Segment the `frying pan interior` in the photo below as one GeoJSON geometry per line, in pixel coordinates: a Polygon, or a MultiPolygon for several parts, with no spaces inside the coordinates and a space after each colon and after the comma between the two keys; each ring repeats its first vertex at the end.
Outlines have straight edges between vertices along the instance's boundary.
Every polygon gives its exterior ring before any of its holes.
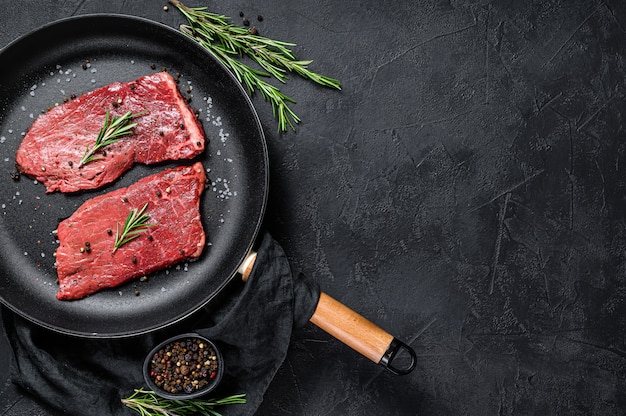
{"type": "Polygon", "coordinates": [[[46,26],[19,39],[0,51],[0,245],[0,300],[12,310],[41,325],[68,334],[91,337],[123,337],[148,332],[179,321],[208,303],[230,281],[257,237],[266,205],[268,181],[268,164],[266,143],[258,117],[247,95],[233,76],[218,62],[194,42],[172,28],[141,18],[119,15],[89,15],[65,19],[46,26]],[[128,81],[164,69],[179,77],[179,90],[191,98],[190,106],[197,111],[209,141],[206,152],[198,158],[207,170],[210,183],[201,200],[204,227],[207,234],[207,245],[199,261],[181,264],[150,276],[143,282],[137,281],[97,293],[79,301],[58,301],[55,297],[57,290],[54,251],[58,245],[54,232],[60,220],[69,216],[81,203],[97,194],[132,184],[140,178],[168,167],[193,161],[180,161],[153,166],[136,165],[113,184],[99,190],[68,195],[56,193],[46,194],[43,185],[27,177],[15,178],[15,153],[23,136],[36,117],[48,108],[67,99],[115,81],[128,81]]]}

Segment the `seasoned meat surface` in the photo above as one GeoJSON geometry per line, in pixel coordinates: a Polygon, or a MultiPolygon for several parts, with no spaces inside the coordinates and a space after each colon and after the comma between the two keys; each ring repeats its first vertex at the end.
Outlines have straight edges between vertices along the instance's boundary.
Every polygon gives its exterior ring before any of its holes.
{"type": "Polygon", "coordinates": [[[205,138],[202,128],[186,100],[182,97],[172,76],[165,72],[148,75],[127,83],[116,82],[92,91],[51,109],[37,118],[28,131],[18,149],[16,156],[16,166],[22,173],[35,178],[46,186],[47,192],[74,192],[87,189],[94,189],[111,182],[119,177],[135,163],[152,164],[168,160],[189,159],[201,153],[205,146],[205,138]],[[143,114],[131,120],[138,123],[131,134],[120,137],[117,142],[107,146],[96,155],[101,158],[78,167],[87,147],[92,147],[104,123],[107,111],[113,116],[120,116],[128,111],[134,114],[143,114]]]}
{"type": "Polygon", "coordinates": [[[61,300],[73,300],[82,298],[102,289],[115,287],[133,279],[167,267],[188,259],[195,259],[201,255],[206,239],[199,210],[200,198],[205,186],[206,177],[204,167],[198,162],[190,166],[183,166],[165,170],[141,179],[134,184],[87,200],[71,216],[60,223],[57,232],[59,246],[56,252],[57,270],[60,287],[57,298],[61,300]],[[132,208],[140,210],[146,203],[150,226],[135,239],[114,250],[114,244],[118,227],[122,228],[132,208]]]}

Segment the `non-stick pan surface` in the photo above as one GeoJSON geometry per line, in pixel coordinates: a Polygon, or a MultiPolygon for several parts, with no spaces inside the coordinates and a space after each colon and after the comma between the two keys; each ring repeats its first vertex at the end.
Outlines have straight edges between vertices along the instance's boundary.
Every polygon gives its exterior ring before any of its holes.
{"type": "Polygon", "coordinates": [[[43,326],[69,334],[91,337],[122,337],[148,332],[179,321],[208,303],[233,277],[257,237],[267,201],[268,171],[267,149],[261,125],[248,97],[234,77],[218,62],[195,43],[176,30],[155,22],[135,17],[119,15],[86,15],[62,20],[44,27],[15,41],[0,52],[0,300],[12,310],[43,326]],[[15,153],[25,133],[36,117],[48,108],[70,98],[115,81],[128,81],[164,68],[174,75],[180,74],[179,88],[183,94],[191,96],[190,106],[198,112],[209,141],[206,152],[197,159],[205,164],[211,183],[202,197],[201,208],[208,243],[199,261],[181,264],[148,277],[147,281],[137,281],[75,301],[60,301],[55,298],[57,289],[54,253],[58,245],[54,232],[60,220],[69,216],[88,198],[133,183],[140,178],[165,168],[192,161],[180,161],[154,166],[136,165],[112,185],[95,191],[69,195],[56,193],[46,195],[44,186],[27,177],[15,178],[15,153]]]}

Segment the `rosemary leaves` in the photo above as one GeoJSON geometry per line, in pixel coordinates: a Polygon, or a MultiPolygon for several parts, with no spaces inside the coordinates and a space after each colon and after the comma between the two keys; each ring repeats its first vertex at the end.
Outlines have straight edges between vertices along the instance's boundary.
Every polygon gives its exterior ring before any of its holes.
{"type": "Polygon", "coordinates": [[[134,208],[130,211],[124,224],[121,230],[118,222],[117,227],[113,252],[123,245],[137,238],[143,232],[147,231],[148,227],[156,225],[148,222],[151,217],[145,212],[149,203],[147,203],[140,209],[134,208]]]}
{"type": "Polygon", "coordinates": [[[96,153],[101,150],[101,149],[118,141],[120,137],[127,135],[132,133],[132,129],[138,124],[135,122],[131,123],[131,120],[135,117],[145,114],[145,112],[134,114],[129,111],[118,117],[112,116],[107,109],[103,126],[100,130],[95,142],[92,147],[87,146],[84,154],[79,163],[78,168],[94,160],[102,159],[104,157],[96,153]]]}
{"type": "Polygon", "coordinates": [[[265,100],[271,103],[274,116],[278,121],[279,132],[285,132],[289,127],[295,131],[294,124],[300,123],[300,119],[290,107],[296,101],[282,93],[279,89],[262,78],[272,77],[283,83],[287,81],[287,73],[293,73],[323,86],[339,90],[341,86],[339,80],[313,72],[308,67],[312,60],[298,60],[290,48],[296,44],[267,38],[251,32],[249,29],[233,24],[227,16],[206,12],[207,7],[191,8],[186,6],[178,0],[168,0],[186,17],[188,24],[180,27],[180,31],[197,42],[226,66],[247,89],[249,94],[259,91],[265,100]],[[239,60],[242,56],[247,56],[258,65],[260,69],[250,67],[239,60]]]}
{"type": "Polygon", "coordinates": [[[143,416],[181,416],[192,415],[215,416],[220,416],[220,414],[215,408],[220,406],[246,403],[245,394],[232,395],[221,399],[205,400],[196,399],[184,400],[163,399],[150,390],[136,389],[132,395],[127,398],[120,400],[123,404],[143,416]]]}

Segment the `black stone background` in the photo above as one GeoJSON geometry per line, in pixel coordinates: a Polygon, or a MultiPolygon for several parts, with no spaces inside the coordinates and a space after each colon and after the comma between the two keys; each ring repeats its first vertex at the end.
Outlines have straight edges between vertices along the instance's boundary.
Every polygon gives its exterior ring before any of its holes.
{"type": "MultiPolygon", "coordinates": [[[[315,277],[324,290],[408,343],[418,354],[417,368],[410,376],[394,377],[311,325],[295,333],[287,358],[257,415],[620,415],[626,413],[626,258],[625,101],[626,3],[620,0],[472,1],[245,1],[186,1],[189,6],[206,6],[239,22],[242,10],[263,35],[297,43],[294,50],[300,59],[313,59],[312,69],[341,79],[344,91],[336,92],[293,78],[282,90],[299,101],[293,108],[302,119],[296,133],[278,134],[270,106],[257,96],[254,101],[268,138],[272,175],[267,227],[283,246],[295,269],[315,277]]],[[[176,10],[163,11],[164,0],[0,1],[0,46],[50,21],[75,14],[111,12],[143,16],[176,27],[184,20],[176,10]]],[[[7,381],[0,385],[0,415],[48,415],[7,381]]],[[[5,381],[9,357],[5,338],[0,343],[0,377],[5,381]]]]}

